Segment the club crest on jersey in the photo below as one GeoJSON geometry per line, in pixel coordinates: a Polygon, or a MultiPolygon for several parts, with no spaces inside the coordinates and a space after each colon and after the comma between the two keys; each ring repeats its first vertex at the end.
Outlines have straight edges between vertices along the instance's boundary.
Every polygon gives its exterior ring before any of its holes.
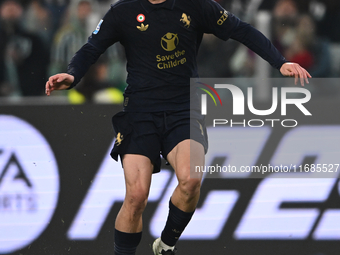
{"type": "Polygon", "coordinates": [[[200,131],[201,131],[201,135],[204,136],[204,133],[203,128],[201,124],[198,120],[196,120],[199,125],[200,131]]]}
{"type": "Polygon", "coordinates": [[[122,142],[124,138],[123,136],[119,131],[118,134],[117,134],[115,143],[117,146],[121,145],[122,142]]]}
{"type": "Polygon", "coordinates": [[[179,20],[184,23],[184,27],[189,28],[190,26],[191,20],[190,16],[186,15],[188,14],[183,13],[182,16],[183,17],[179,20]]]}
{"type": "Polygon", "coordinates": [[[103,22],[103,20],[100,20],[100,21],[97,26],[93,33],[94,34],[98,34],[98,33],[103,22]]]}

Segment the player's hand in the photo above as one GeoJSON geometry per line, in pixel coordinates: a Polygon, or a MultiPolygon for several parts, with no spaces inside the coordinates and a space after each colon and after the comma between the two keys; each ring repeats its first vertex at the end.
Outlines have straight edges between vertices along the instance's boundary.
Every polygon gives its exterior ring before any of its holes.
{"type": "Polygon", "coordinates": [[[309,83],[308,78],[312,78],[312,76],[303,68],[298,64],[294,63],[288,63],[290,62],[283,64],[280,70],[281,74],[284,76],[295,77],[295,84],[297,84],[299,79],[302,86],[304,86],[305,81],[307,84],[309,83]]]}
{"type": "Polygon", "coordinates": [[[57,90],[64,90],[69,88],[73,82],[74,80],[74,76],[71,75],[66,73],[61,73],[51,76],[49,79],[46,83],[45,90],[46,95],[50,95],[52,91],[57,90]]]}

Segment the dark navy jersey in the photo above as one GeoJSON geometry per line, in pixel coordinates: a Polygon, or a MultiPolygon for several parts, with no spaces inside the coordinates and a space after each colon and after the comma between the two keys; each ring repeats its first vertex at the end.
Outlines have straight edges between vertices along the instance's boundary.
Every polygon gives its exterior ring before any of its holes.
{"type": "Polygon", "coordinates": [[[234,39],[246,45],[276,68],[280,68],[285,60],[268,39],[255,29],[222,8],[219,4],[212,0],[167,0],[160,4],[152,4],[147,0],[121,0],[112,6],[89,38],[88,43],[81,48],[70,62],[68,73],[73,75],[75,79],[73,86],[78,83],[87,70],[110,45],[119,42],[124,46],[127,60],[127,87],[124,94],[125,98],[124,105],[125,111],[146,111],[151,112],[190,109],[190,78],[198,77],[196,59],[197,53],[204,33],[211,33],[223,40],[234,39]]]}

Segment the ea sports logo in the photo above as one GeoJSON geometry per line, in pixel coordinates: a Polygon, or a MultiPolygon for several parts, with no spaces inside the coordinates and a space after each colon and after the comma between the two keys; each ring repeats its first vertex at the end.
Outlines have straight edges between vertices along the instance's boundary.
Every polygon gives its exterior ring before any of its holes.
{"type": "Polygon", "coordinates": [[[15,251],[28,245],[38,237],[45,229],[48,225],[56,208],[59,190],[59,179],[57,163],[50,145],[38,130],[28,123],[16,117],[7,115],[0,115],[0,230],[0,253],[10,253],[15,251]]]}
{"type": "Polygon", "coordinates": [[[179,38],[178,38],[177,34],[175,34],[168,32],[170,33],[165,34],[161,39],[161,45],[163,49],[167,51],[171,51],[175,50],[179,42],[179,38]]]}

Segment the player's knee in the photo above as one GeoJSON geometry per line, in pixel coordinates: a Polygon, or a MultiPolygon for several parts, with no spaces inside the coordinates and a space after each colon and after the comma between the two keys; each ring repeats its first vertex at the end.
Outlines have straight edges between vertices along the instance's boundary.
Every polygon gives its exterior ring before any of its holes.
{"type": "Polygon", "coordinates": [[[201,184],[201,180],[196,178],[190,178],[190,175],[189,177],[179,180],[179,188],[183,195],[189,199],[190,199],[197,196],[198,193],[199,195],[201,184]]]}
{"type": "Polygon", "coordinates": [[[133,211],[137,213],[139,213],[143,212],[146,206],[148,198],[148,191],[146,190],[135,189],[135,190],[128,192],[127,193],[124,203],[133,211]]]}

